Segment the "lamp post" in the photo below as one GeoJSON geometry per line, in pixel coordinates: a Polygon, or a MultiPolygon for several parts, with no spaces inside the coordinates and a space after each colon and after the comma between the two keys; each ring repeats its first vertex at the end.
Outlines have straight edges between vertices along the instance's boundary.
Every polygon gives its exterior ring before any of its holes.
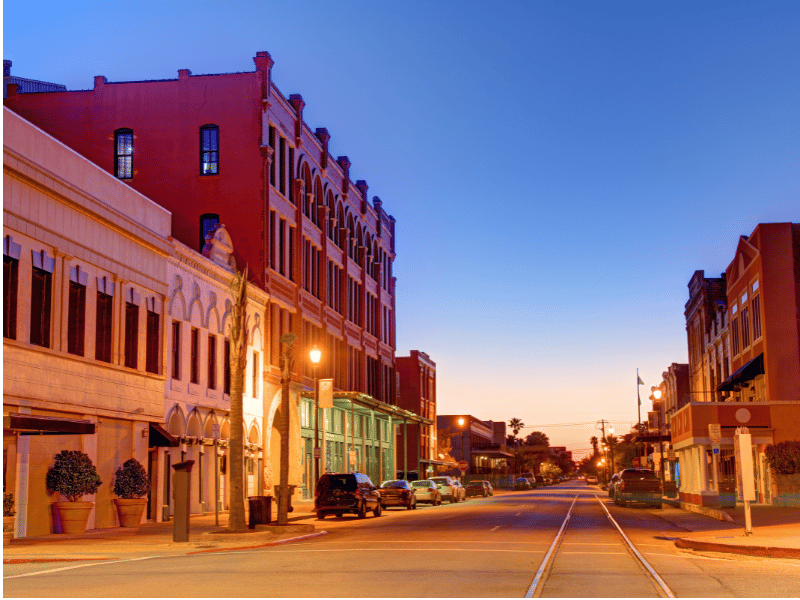
{"type": "Polygon", "coordinates": [[[662,393],[659,387],[653,390],[653,396],[659,403],[660,408],[659,429],[659,439],[660,471],[662,487],[663,491],[665,483],[664,454],[663,442],[664,428],[664,407],[661,401],[662,393]]]}
{"type": "Polygon", "coordinates": [[[609,433],[608,446],[610,451],[611,467],[611,474],[613,477],[615,470],[614,449],[614,445],[613,441],[615,441],[613,437],[615,432],[613,426],[609,428],[609,433]]]}
{"type": "Polygon", "coordinates": [[[319,467],[321,451],[319,445],[319,405],[318,390],[317,367],[321,359],[321,351],[315,344],[310,351],[309,356],[312,366],[314,381],[314,409],[315,435],[314,458],[314,480],[313,484],[315,489],[319,478],[319,467]]]}
{"type": "Polygon", "coordinates": [[[459,417],[457,421],[458,424],[461,429],[461,442],[460,447],[461,460],[466,460],[471,466],[471,457],[467,453],[465,449],[464,438],[465,427],[466,419],[463,417],[459,417]]]}

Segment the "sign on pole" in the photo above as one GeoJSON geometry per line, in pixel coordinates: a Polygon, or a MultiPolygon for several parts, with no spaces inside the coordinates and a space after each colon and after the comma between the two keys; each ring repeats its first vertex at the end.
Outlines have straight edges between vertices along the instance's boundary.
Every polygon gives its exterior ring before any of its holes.
{"type": "Polygon", "coordinates": [[[458,468],[463,472],[464,472],[468,469],[469,465],[469,464],[466,460],[462,460],[458,462],[458,468]]]}
{"type": "Polygon", "coordinates": [[[356,465],[357,457],[357,452],[354,450],[350,450],[349,453],[349,463],[352,467],[356,465]]]}
{"type": "Polygon", "coordinates": [[[314,449],[313,455],[314,453],[314,458],[321,458],[321,448],[317,447],[314,449]]]}
{"type": "Polygon", "coordinates": [[[712,444],[719,444],[721,441],[721,426],[719,423],[717,423],[708,425],[709,435],[710,440],[712,444]]]}
{"type": "Polygon", "coordinates": [[[212,424],[212,439],[216,440],[220,439],[220,425],[218,424],[212,424]]]}
{"type": "Polygon", "coordinates": [[[319,408],[333,408],[333,379],[321,379],[318,381],[319,389],[319,396],[318,398],[319,408]]]}

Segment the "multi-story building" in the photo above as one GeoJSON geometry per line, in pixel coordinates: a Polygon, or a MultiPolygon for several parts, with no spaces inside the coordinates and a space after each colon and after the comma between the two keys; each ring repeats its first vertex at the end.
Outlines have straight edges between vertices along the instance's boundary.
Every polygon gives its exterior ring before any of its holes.
{"type": "MultiPolygon", "coordinates": [[[[280,402],[280,337],[287,332],[298,337],[295,353],[298,375],[291,384],[293,396],[304,396],[292,418],[302,425],[293,433],[301,463],[292,468],[291,482],[308,493],[309,420],[303,417],[309,410],[312,375],[332,379],[342,417],[341,432],[323,427],[322,459],[327,468],[355,466],[341,454],[356,444],[350,429],[358,426],[354,408],[366,413],[363,429],[369,432],[368,423],[391,418],[397,395],[395,379],[394,219],[385,212],[378,197],[369,198],[367,182],[350,180],[350,162],[346,156],[331,158],[327,129],[310,129],[303,119],[304,101],[300,95],[284,96],[271,80],[272,60],[267,52],[257,52],[252,72],[194,76],[188,69],[179,69],[177,79],[112,83],[98,75],[91,90],[20,94],[16,84],[9,84],[5,105],[133,188],[172,212],[172,236],[187,248],[200,252],[208,232],[221,222],[237,237],[233,255],[240,268],[247,264],[252,282],[266,293],[267,303],[261,320],[263,351],[263,416],[270,421],[280,402]],[[323,360],[314,374],[307,355],[314,343],[322,348],[323,360]]],[[[376,457],[393,445],[390,434],[366,438],[355,467],[388,463],[376,457]]],[[[271,452],[272,465],[265,463],[261,479],[268,485],[270,468],[277,473],[277,457],[271,452]]],[[[262,439],[278,439],[270,431],[261,433],[262,439]]]]}
{"type": "Polygon", "coordinates": [[[408,357],[396,357],[397,373],[399,385],[398,406],[431,421],[429,425],[415,423],[398,428],[396,447],[396,457],[398,469],[416,470],[420,478],[434,473],[435,466],[444,464],[437,456],[436,411],[436,364],[426,353],[413,349],[408,357]]]}
{"type": "Polygon", "coordinates": [[[469,464],[465,474],[472,476],[481,475],[498,475],[508,473],[515,454],[505,444],[506,437],[504,428],[495,428],[496,423],[489,421],[482,421],[471,415],[437,415],[437,431],[450,436],[451,456],[457,461],[465,461],[469,464]]]}
{"type": "MultiPolygon", "coordinates": [[[[711,375],[703,382],[706,387],[717,382],[709,395],[714,400],[714,392],[723,393],[713,401],[698,402],[693,392],[692,402],[675,412],[671,424],[672,441],[680,462],[680,493],[683,500],[695,504],[726,505],[735,502],[735,483],[734,433],[738,427],[746,427],[752,435],[757,501],[771,503],[775,493],[765,454],[767,445],[800,438],[800,320],[800,225],[791,223],[758,224],[751,235],[740,237],[733,259],[725,272],[728,334],[730,341],[730,376],[711,375]],[[721,434],[718,442],[714,440],[708,425],[718,426],[721,434]]],[[[698,354],[691,347],[693,335],[690,331],[690,366],[698,354]]],[[[725,374],[724,363],[721,369],[713,367],[718,373],[725,374]]]]}
{"type": "Polygon", "coordinates": [[[730,362],[727,335],[727,323],[726,280],[724,272],[720,278],[705,278],[703,270],[697,270],[693,275],[688,285],[690,297],[685,306],[685,312],[689,359],[689,383],[693,401],[713,401],[721,399],[715,387],[729,375],[730,362]]]}
{"type": "MultiPolygon", "coordinates": [[[[90,456],[103,483],[96,494],[83,499],[96,502],[88,524],[91,529],[117,525],[111,484],[115,471],[132,457],[147,467],[162,445],[174,443],[163,429],[165,372],[164,340],[167,261],[170,255],[170,213],[6,108],[4,112],[3,229],[4,271],[3,343],[4,491],[15,493],[17,537],[43,535],[58,529],[50,505],[59,498],[47,494],[46,473],[61,450],[80,450],[90,456]]],[[[147,509],[151,519],[158,503],[155,497],[147,509]]]]}
{"type": "Polygon", "coordinates": [[[16,85],[16,93],[33,93],[59,91],[66,91],[66,86],[59,84],[29,79],[11,75],[12,60],[3,60],[4,99],[7,95],[7,87],[10,83],[16,85]]]}

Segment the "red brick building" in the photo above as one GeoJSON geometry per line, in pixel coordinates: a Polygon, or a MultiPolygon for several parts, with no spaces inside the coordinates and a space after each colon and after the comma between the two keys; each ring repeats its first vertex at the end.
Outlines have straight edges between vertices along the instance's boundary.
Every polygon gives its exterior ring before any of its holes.
{"type": "MultiPolygon", "coordinates": [[[[272,59],[267,52],[257,52],[254,71],[196,76],[187,69],[179,69],[177,79],[109,83],[104,76],[95,76],[93,90],[22,94],[10,83],[5,105],[173,213],[173,237],[193,249],[202,250],[205,236],[218,221],[237,233],[234,255],[239,269],[248,266],[251,280],[270,295],[266,327],[269,333],[264,381],[276,394],[279,387],[279,339],[284,332],[294,332],[302,342],[296,355],[302,369],[308,347],[317,342],[324,350],[318,376],[334,378],[335,389],[362,392],[390,404],[396,403],[395,374],[394,223],[376,196],[370,201],[366,181],[351,182],[347,156],[331,157],[328,150],[330,136],[325,128],[311,129],[303,120],[304,101],[300,95],[284,96],[271,80],[272,59]]],[[[311,370],[306,365],[304,386],[309,389],[311,370]]]]}
{"type": "Polygon", "coordinates": [[[404,470],[407,462],[408,471],[417,471],[420,478],[435,472],[434,465],[442,464],[437,455],[436,410],[436,365],[426,353],[413,349],[408,357],[396,357],[397,373],[399,384],[399,395],[396,402],[399,407],[432,421],[431,425],[408,424],[399,426],[395,445],[398,470],[404,470]]]}

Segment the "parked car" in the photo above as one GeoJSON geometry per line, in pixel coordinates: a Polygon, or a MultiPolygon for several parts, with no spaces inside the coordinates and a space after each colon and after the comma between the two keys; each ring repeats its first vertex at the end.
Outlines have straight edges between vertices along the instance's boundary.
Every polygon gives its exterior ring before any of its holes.
{"type": "Polygon", "coordinates": [[[430,478],[438,487],[442,495],[442,499],[453,503],[459,501],[458,493],[453,490],[456,480],[448,476],[438,476],[430,478]]]}
{"type": "Polygon", "coordinates": [[[635,502],[644,503],[659,509],[662,508],[662,501],[663,491],[661,482],[657,475],[650,469],[629,468],[620,472],[618,481],[614,487],[614,503],[620,506],[625,506],[627,502],[635,502]]]}
{"type": "Polygon", "coordinates": [[[452,487],[454,496],[457,498],[455,502],[462,501],[466,501],[467,497],[466,490],[459,480],[455,480],[452,487]]]}
{"type": "Polygon", "coordinates": [[[515,480],[514,487],[515,490],[528,490],[532,489],[530,481],[524,477],[520,477],[515,480]]]}
{"type": "Polygon", "coordinates": [[[607,486],[608,496],[614,499],[615,489],[615,484],[619,481],[620,475],[618,472],[611,477],[607,486]]]}
{"type": "Polygon", "coordinates": [[[403,506],[410,510],[417,508],[416,491],[407,480],[389,480],[382,483],[379,489],[381,499],[381,503],[384,508],[391,506],[403,506]]]}
{"type": "Polygon", "coordinates": [[[534,483],[537,485],[545,485],[546,481],[543,475],[535,475],[533,479],[531,481],[532,485],[534,483]]]}
{"type": "Polygon", "coordinates": [[[584,481],[586,480],[586,476],[584,475],[579,475],[577,478],[578,481],[584,481]]]}
{"type": "Polygon", "coordinates": [[[494,489],[490,481],[486,480],[484,480],[484,482],[487,488],[488,493],[489,497],[494,495],[494,489]]]}
{"type": "Polygon", "coordinates": [[[591,475],[586,477],[586,483],[588,484],[598,484],[599,479],[595,476],[591,475]]]}
{"type": "Polygon", "coordinates": [[[441,505],[442,501],[442,493],[434,482],[430,480],[419,480],[411,482],[411,487],[415,490],[418,503],[428,503],[435,506],[441,505]]]}
{"type": "Polygon", "coordinates": [[[478,480],[468,482],[465,488],[466,494],[468,496],[476,496],[487,497],[490,495],[489,488],[491,487],[488,481],[478,480]]]}
{"type": "Polygon", "coordinates": [[[319,519],[324,519],[327,514],[334,514],[339,518],[345,513],[354,513],[360,518],[365,518],[367,511],[372,511],[377,518],[382,513],[381,496],[378,490],[372,483],[367,475],[360,473],[326,473],[321,476],[317,484],[315,494],[315,510],[319,519]]]}

